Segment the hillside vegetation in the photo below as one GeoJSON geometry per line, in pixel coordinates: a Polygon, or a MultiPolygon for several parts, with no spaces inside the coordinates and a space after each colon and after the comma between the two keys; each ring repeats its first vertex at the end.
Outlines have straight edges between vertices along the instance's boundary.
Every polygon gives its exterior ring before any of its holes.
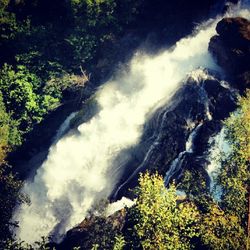
{"type": "MultiPolygon", "coordinates": [[[[18,226],[18,222],[11,221],[12,213],[17,204],[29,201],[29,197],[19,192],[23,184],[8,162],[8,156],[19,149],[25,143],[36,126],[46,120],[47,116],[64,104],[75,99],[74,91],[81,96],[87,82],[97,86],[108,77],[119,60],[116,54],[123,49],[118,43],[130,32],[140,37],[131,46],[134,50],[150,32],[155,32],[154,42],[159,43],[169,37],[169,44],[190,31],[195,22],[206,14],[214,1],[201,1],[125,0],[14,0],[0,0],[0,249],[51,249],[59,247],[44,238],[34,246],[15,241],[10,228],[18,226]],[[178,18],[178,24],[173,24],[178,18]]],[[[250,91],[248,90],[239,100],[239,108],[225,122],[227,140],[231,147],[230,155],[220,155],[221,167],[218,171],[216,185],[222,191],[219,201],[215,200],[212,192],[203,193],[204,182],[196,179],[193,172],[186,171],[180,181],[171,185],[166,190],[162,177],[155,172],[141,175],[135,194],[137,198],[134,207],[124,209],[122,216],[124,220],[122,226],[115,226],[104,217],[95,218],[87,237],[75,242],[71,247],[77,249],[231,249],[250,249],[249,228],[250,147],[250,91]],[[180,198],[177,194],[179,189],[185,191],[185,196],[180,198]],[[197,185],[190,185],[195,178],[197,185]]]]}

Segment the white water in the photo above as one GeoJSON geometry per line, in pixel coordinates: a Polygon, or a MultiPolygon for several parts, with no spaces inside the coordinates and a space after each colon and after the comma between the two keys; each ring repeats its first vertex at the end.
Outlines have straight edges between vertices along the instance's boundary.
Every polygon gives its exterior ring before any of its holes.
{"type": "Polygon", "coordinates": [[[181,152],[176,159],[173,160],[170,166],[168,171],[166,173],[164,178],[164,182],[166,186],[169,184],[171,178],[175,173],[179,171],[182,165],[183,161],[183,157],[188,153],[192,153],[193,151],[193,142],[195,138],[198,131],[202,125],[202,123],[200,123],[197,127],[196,126],[190,134],[186,143],[185,151],[181,152]]]}
{"type": "Polygon", "coordinates": [[[79,133],[64,137],[51,147],[47,160],[42,164],[33,180],[25,184],[23,191],[30,195],[31,205],[23,205],[16,210],[13,220],[19,221],[21,227],[16,230],[16,237],[32,244],[43,236],[47,236],[52,233],[58,240],[68,230],[83,220],[92,206],[101,199],[109,196],[119,176],[119,171],[114,170],[120,165],[115,159],[120,151],[136,144],[141,136],[142,128],[151,110],[162,100],[166,102],[173,92],[178,89],[182,79],[186,77],[187,73],[199,67],[216,68],[207,50],[210,37],[215,34],[215,25],[218,20],[202,26],[196,34],[179,41],[174,49],[168,50],[155,57],[139,54],[133,58],[127,71],[122,73],[114,79],[108,82],[97,92],[97,101],[101,108],[100,112],[88,122],[78,126],[79,133]]]}
{"type": "Polygon", "coordinates": [[[225,138],[225,131],[223,127],[220,132],[215,136],[211,138],[210,137],[209,143],[211,146],[208,153],[209,153],[208,158],[209,162],[210,162],[208,166],[207,167],[207,172],[209,176],[210,180],[210,191],[213,195],[214,200],[219,200],[221,195],[221,191],[220,187],[216,186],[215,188],[216,179],[218,174],[218,172],[221,166],[221,162],[220,164],[222,154],[225,158],[230,152],[230,146],[227,142],[225,138]]]}
{"type": "Polygon", "coordinates": [[[60,140],[60,139],[67,131],[69,129],[71,120],[76,116],[77,112],[74,112],[70,114],[61,125],[57,131],[57,132],[54,138],[52,140],[54,145],[55,144],[60,140]]]}
{"type": "MultiPolygon", "coordinates": [[[[159,147],[162,135],[161,131],[163,131],[165,127],[165,122],[168,112],[164,112],[164,113],[161,119],[162,120],[157,122],[160,123],[160,128],[154,131],[155,135],[154,136],[155,138],[149,149],[145,155],[143,160],[141,164],[135,168],[133,173],[129,177],[128,179],[119,186],[113,196],[114,198],[119,197],[119,194],[123,188],[135,178],[140,172],[144,171],[146,167],[150,164],[151,160],[160,149],[159,147]]],[[[169,169],[165,175],[164,180],[166,187],[168,184],[170,179],[181,167],[183,162],[183,158],[186,153],[193,153],[193,141],[201,124],[197,126],[191,119],[187,119],[187,127],[192,130],[192,131],[186,143],[184,151],[180,153],[176,159],[171,162],[169,169]]],[[[210,79],[211,77],[206,70],[202,69],[203,68],[199,68],[187,74],[186,80],[190,80],[194,81],[198,84],[203,80],[210,79]]],[[[208,105],[208,100],[206,92],[202,99],[206,106],[207,115],[209,120],[211,115],[210,116],[208,105]]],[[[205,92],[201,86],[200,89],[203,92],[205,92]]]]}
{"type": "Polygon", "coordinates": [[[117,201],[110,204],[109,205],[106,210],[106,216],[109,216],[120,210],[125,207],[132,207],[135,203],[136,202],[132,200],[125,197],[122,197],[121,199],[117,201]]]}

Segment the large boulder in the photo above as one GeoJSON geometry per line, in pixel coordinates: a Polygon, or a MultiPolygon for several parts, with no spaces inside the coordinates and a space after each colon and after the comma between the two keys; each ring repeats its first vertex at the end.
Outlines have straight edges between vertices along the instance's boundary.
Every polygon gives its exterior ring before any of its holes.
{"type": "Polygon", "coordinates": [[[228,78],[232,80],[238,88],[243,89],[249,87],[250,77],[250,21],[244,18],[236,17],[238,18],[223,18],[217,25],[216,30],[218,34],[212,37],[209,44],[209,50],[216,59],[218,64],[227,74],[228,78]]]}
{"type": "Polygon", "coordinates": [[[103,216],[97,216],[93,215],[89,218],[85,218],[81,223],[72,229],[68,231],[61,243],[59,244],[52,243],[51,248],[55,248],[58,250],[73,249],[81,246],[80,249],[92,249],[94,243],[104,243],[102,242],[97,242],[103,240],[103,237],[107,237],[105,243],[110,242],[114,239],[117,234],[121,232],[125,225],[126,221],[126,217],[127,213],[125,208],[122,209],[107,217],[103,216]]]}

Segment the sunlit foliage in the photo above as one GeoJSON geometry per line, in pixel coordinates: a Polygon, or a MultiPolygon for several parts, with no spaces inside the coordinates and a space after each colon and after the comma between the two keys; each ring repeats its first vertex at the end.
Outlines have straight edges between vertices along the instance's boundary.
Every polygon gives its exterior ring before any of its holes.
{"type": "Polygon", "coordinates": [[[175,186],[173,185],[168,189],[165,188],[162,177],[157,174],[150,176],[147,172],[145,175],[141,175],[137,192],[138,197],[135,205],[132,210],[132,217],[134,224],[134,229],[139,242],[143,249],[191,249],[191,239],[199,234],[198,230],[198,226],[200,218],[199,212],[193,203],[185,201],[178,201],[178,199],[175,186]]]}

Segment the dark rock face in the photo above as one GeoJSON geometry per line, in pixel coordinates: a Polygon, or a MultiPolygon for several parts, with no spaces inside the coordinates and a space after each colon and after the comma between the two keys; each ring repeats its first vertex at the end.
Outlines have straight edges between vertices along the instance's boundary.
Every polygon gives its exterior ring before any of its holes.
{"type": "Polygon", "coordinates": [[[205,159],[207,150],[209,146],[209,138],[217,133],[221,127],[221,122],[232,111],[236,108],[234,92],[220,81],[212,77],[196,82],[191,77],[173,97],[171,101],[165,106],[154,113],[145,126],[141,141],[130,153],[130,159],[123,167],[125,171],[112,198],[115,200],[124,196],[134,197],[127,191],[136,186],[139,173],[148,170],[152,172],[157,171],[164,176],[168,176],[166,179],[167,185],[172,178],[177,178],[184,168],[192,162],[204,169],[207,163],[205,159]]]}
{"type": "Polygon", "coordinates": [[[216,29],[217,33],[221,36],[225,43],[231,46],[235,46],[245,48],[249,47],[250,33],[250,22],[246,19],[239,17],[235,18],[225,18],[220,21],[217,25],[216,29]],[[233,37],[231,36],[234,35],[233,37]]]}
{"type": "Polygon", "coordinates": [[[232,97],[232,93],[229,90],[227,85],[223,86],[219,81],[215,80],[205,80],[203,83],[204,90],[205,90],[209,98],[209,110],[214,120],[222,120],[227,117],[229,113],[233,111],[235,108],[235,101],[232,97]]]}
{"type": "Polygon", "coordinates": [[[250,21],[246,19],[238,17],[239,18],[224,18],[217,24],[216,31],[219,34],[211,38],[209,45],[209,50],[215,58],[220,66],[224,69],[226,73],[228,78],[232,80],[240,89],[244,89],[249,86],[250,78],[250,21]]]}
{"type": "Polygon", "coordinates": [[[108,217],[103,217],[93,216],[89,218],[84,219],[79,225],[72,229],[68,231],[63,241],[59,244],[51,244],[51,247],[55,247],[58,250],[72,249],[75,247],[81,246],[80,250],[81,249],[92,249],[92,245],[89,245],[91,242],[88,242],[90,236],[96,229],[98,226],[100,229],[100,233],[102,230],[102,233],[106,231],[106,235],[110,234],[110,237],[114,237],[116,235],[111,235],[119,231],[119,232],[124,228],[126,221],[126,209],[121,209],[121,210],[108,217]]]}

